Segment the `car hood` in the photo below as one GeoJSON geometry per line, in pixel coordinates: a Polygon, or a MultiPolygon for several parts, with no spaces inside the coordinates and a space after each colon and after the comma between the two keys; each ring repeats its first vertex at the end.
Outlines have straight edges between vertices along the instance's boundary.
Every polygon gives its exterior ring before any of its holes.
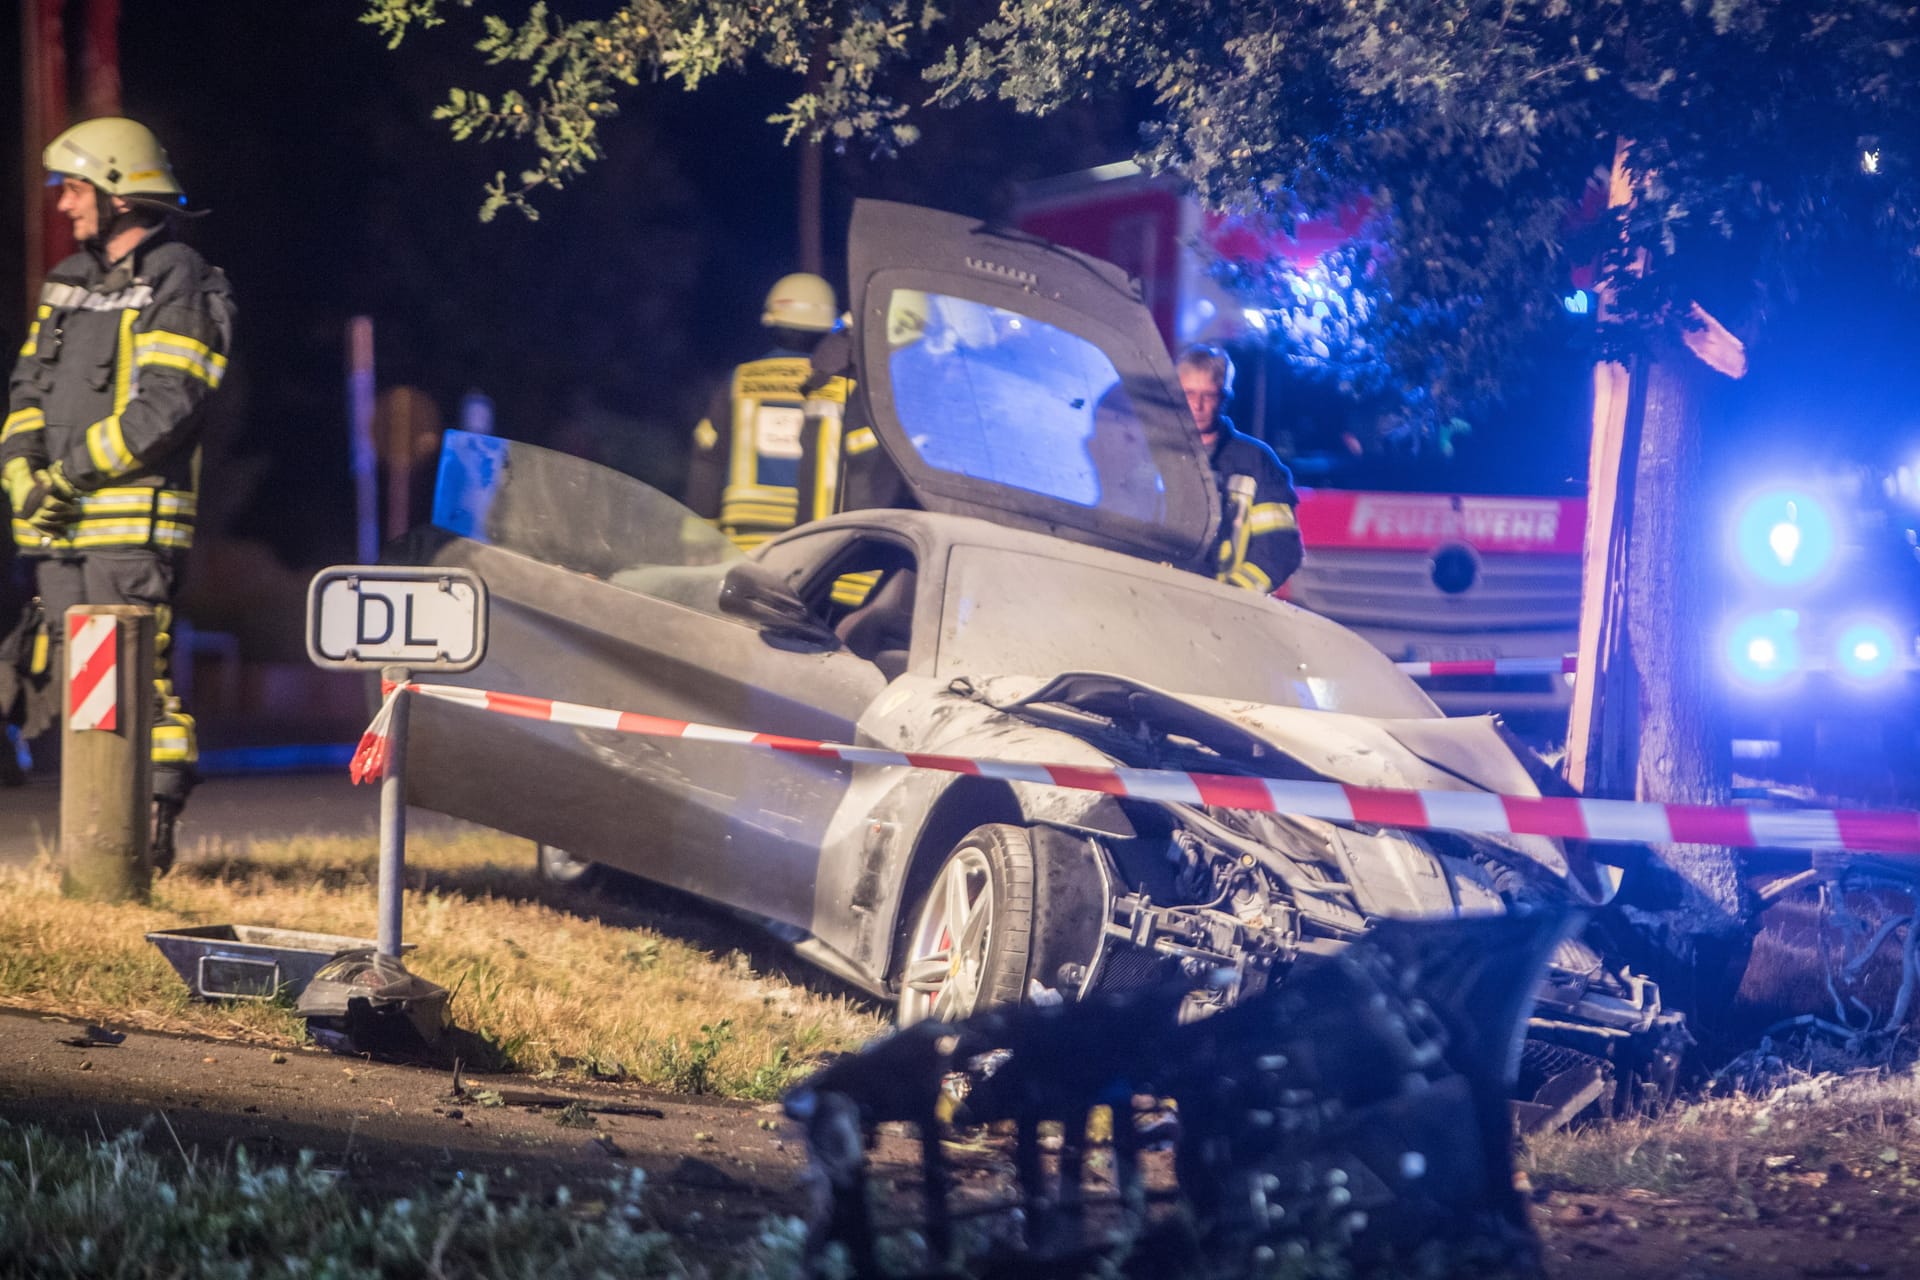
{"type": "MultiPolygon", "coordinates": [[[[1495,717],[1388,719],[1173,693],[1118,676],[1095,673],[1070,673],[1048,678],[1005,676],[978,681],[977,695],[1003,711],[1085,738],[1127,764],[1326,780],[1360,787],[1433,791],[1474,791],[1525,797],[1539,797],[1541,779],[1495,717]],[[1144,758],[1135,744],[1169,737],[1196,745],[1144,758]],[[1230,767],[1205,762],[1215,755],[1230,767]]],[[[1512,849],[1574,883],[1591,900],[1604,900],[1612,890],[1584,852],[1543,837],[1502,835],[1478,837],[1512,849]]]]}
{"type": "Polygon", "coordinates": [[[975,516],[1153,559],[1192,565],[1208,548],[1218,516],[1216,491],[1169,356],[1132,280],[1113,265],[1018,232],[996,229],[969,218],[891,202],[858,201],[850,225],[849,274],[854,310],[853,359],[858,391],[880,442],[919,502],[929,510],[975,516]]]}

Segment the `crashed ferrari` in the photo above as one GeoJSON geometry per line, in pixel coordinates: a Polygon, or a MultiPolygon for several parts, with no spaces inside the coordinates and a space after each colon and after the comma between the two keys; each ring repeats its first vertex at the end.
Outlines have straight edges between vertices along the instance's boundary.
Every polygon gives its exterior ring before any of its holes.
{"type": "MultiPolygon", "coordinates": [[[[432,522],[393,548],[389,558],[477,570],[491,592],[491,647],[459,684],[809,739],[1004,761],[1173,770],[1527,797],[1553,785],[1550,772],[1491,717],[1449,719],[1368,642],[1320,616],[1189,572],[1212,542],[1219,504],[1166,352],[1131,282],[1106,263],[948,214],[862,201],[852,227],[854,416],[870,427],[921,509],[854,510],[796,528],[742,556],[706,523],[637,480],[519,442],[449,433],[432,522]]],[[[896,1002],[901,1022],[952,1021],[991,1005],[1148,988],[1185,974],[1194,1017],[1285,980],[1300,959],[1339,951],[1384,919],[1448,919],[1604,904],[1618,880],[1578,846],[1538,836],[1453,836],[1125,796],[546,723],[425,699],[414,709],[406,773],[410,801],[535,840],[552,868],[596,862],[699,895],[762,922],[822,969],[896,1002]]],[[[1653,984],[1586,939],[1562,942],[1541,988],[1521,1069],[1523,1093],[1556,1116],[1668,1081],[1684,1032],[1653,984]]]]}

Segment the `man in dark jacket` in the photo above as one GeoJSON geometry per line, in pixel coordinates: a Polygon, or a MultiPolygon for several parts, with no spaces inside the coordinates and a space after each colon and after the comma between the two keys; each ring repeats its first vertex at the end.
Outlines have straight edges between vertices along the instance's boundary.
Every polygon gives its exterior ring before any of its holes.
{"type": "Polygon", "coordinates": [[[1182,352],[1177,363],[1177,373],[1203,447],[1207,450],[1221,498],[1221,521],[1211,565],[1216,579],[1266,594],[1280,586],[1301,564],[1303,549],[1295,512],[1298,502],[1289,470],[1266,443],[1238,431],[1221,411],[1233,394],[1234,365],[1225,351],[1215,346],[1195,345],[1182,352]]]}
{"type": "Polygon", "coordinates": [[[174,822],[194,781],[198,755],[193,723],[174,695],[166,664],[179,573],[195,527],[203,405],[225,377],[233,310],[225,276],[171,234],[186,199],[163,150],[149,129],[131,120],[101,117],[73,126],[47,146],[43,160],[82,249],[50,270],[10,382],[8,411],[0,430],[0,474],[12,507],[14,543],[30,561],[56,648],[66,609],[79,604],[139,604],[154,609],[158,641],[155,725],[151,742],[155,807],[154,862],[163,871],[172,861],[174,822]]]}

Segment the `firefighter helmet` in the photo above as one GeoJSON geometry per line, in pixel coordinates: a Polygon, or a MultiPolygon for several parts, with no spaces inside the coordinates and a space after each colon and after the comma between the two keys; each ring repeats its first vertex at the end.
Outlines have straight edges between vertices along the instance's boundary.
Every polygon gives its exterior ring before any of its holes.
{"type": "Polygon", "coordinates": [[[186,199],[158,140],[148,127],[122,117],[101,117],[78,123],[59,134],[43,151],[43,165],[50,174],[81,178],[109,196],[145,197],[176,205],[186,199]]]}
{"type": "Polygon", "coordinates": [[[767,295],[761,321],[762,325],[808,332],[826,333],[834,328],[838,310],[834,291],[827,281],[812,273],[791,273],[778,280],[767,295]]]}

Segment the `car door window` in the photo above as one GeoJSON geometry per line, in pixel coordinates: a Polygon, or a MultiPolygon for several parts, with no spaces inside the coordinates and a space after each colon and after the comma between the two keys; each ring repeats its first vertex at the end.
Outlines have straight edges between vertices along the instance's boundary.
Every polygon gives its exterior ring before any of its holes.
{"type": "Polygon", "coordinates": [[[832,556],[800,591],[815,615],[830,627],[850,653],[874,663],[888,679],[898,678],[907,668],[912,642],[917,593],[917,562],[909,547],[883,538],[855,538],[838,554],[832,556]]]}

